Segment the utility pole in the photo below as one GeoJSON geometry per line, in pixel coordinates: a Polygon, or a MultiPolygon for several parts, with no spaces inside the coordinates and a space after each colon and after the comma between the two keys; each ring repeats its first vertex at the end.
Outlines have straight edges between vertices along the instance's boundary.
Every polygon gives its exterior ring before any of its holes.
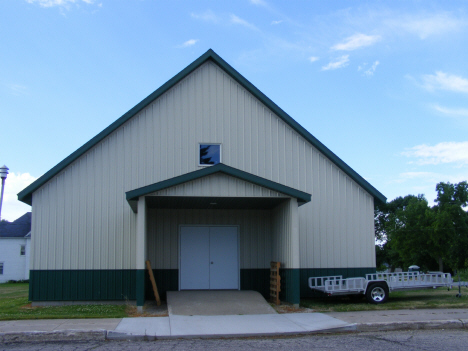
{"type": "Polygon", "coordinates": [[[2,182],[1,188],[0,203],[0,222],[1,220],[1,212],[3,200],[4,188],[6,178],[7,178],[9,168],[4,165],[5,166],[0,167],[0,175],[2,182]]]}

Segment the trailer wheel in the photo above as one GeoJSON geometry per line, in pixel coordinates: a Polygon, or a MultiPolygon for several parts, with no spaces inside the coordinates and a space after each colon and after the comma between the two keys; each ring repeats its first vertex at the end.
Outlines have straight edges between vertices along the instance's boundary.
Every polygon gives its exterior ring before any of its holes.
{"type": "Polygon", "coordinates": [[[388,295],[389,293],[387,285],[384,283],[374,283],[367,288],[366,294],[366,298],[369,303],[376,304],[380,304],[385,303],[388,299],[388,295]]]}

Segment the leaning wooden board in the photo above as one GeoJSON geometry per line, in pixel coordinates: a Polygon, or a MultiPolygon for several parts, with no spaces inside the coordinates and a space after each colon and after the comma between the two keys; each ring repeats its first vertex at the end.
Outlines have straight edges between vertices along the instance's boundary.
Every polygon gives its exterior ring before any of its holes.
{"type": "Polygon", "coordinates": [[[161,305],[161,302],[158,291],[151,266],[151,264],[149,260],[147,260],[146,263],[147,269],[149,274],[150,280],[152,284],[154,295],[157,303],[157,307],[161,305]]]}

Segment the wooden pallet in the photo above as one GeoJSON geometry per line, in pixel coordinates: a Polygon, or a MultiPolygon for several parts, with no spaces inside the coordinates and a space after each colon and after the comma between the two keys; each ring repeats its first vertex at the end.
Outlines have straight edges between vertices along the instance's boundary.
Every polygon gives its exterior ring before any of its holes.
{"type": "Polygon", "coordinates": [[[281,278],[279,273],[280,271],[280,262],[270,262],[270,301],[275,304],[278,305],[280,304],[279,294],[281,290],[281,278]]]}

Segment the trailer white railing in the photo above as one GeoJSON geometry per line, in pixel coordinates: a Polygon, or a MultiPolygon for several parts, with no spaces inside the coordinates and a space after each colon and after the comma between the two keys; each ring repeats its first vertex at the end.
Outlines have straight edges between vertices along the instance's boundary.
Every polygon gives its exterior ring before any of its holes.
{"type": "Polygon", "coordinates": [[[327,276],[323,277],[313,277],[309,278],[309,288],[331,294],[342,293],[358,293],[362,292],[365,288],[366,283],[365,278],[360,277],[354,278],[347,278],[345,279],[341,276],[327,276]]]}
{"type": "Polygon", "coordinates": [[[390,290],[396,290],[403,289],[435,287],[447,286],[451,286],[453,280],[449,273],[435,273],[421,274],[418,272],[400,272],[396,273],[375,273],[366,275],[366,279],[368,282],[379,281],[386,281],[390,290]]]}
{"type": "Polygon", "coordinates": [[[421,274],[418,272],[400,272],[396,273],[377,273],[367,274],[365,278],[359,277],[345,279],[341,276],[309,277],[309,288],[320,291],[330,295],[361,294],[365,293],[368,285],[377,282],[386,282],[390,291],[395,290],[444,287],[451,287],[453,280],[449,273],[439,273],[437,272],[425,274],[421,274]]]}

